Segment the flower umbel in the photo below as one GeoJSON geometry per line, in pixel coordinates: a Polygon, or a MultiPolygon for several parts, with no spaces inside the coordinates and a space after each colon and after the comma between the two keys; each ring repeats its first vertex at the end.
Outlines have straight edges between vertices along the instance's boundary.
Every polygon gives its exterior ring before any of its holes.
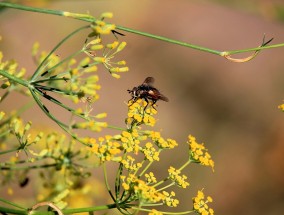
{"type": "Polygon", "coordinates": [[[190,159],[195,162],[199,163],[202,165],[207,166],[211,166],[211,167],[214,172],[214,162],[211,158],[211,155],[206,151],[208,151],[204,146],[203,144],[199,144],[196,140],[196,138],[191,135],[189,135],[188,138],[188,142],[190,149],[190,159]]]}
{"type": "Polygon", "coordinates": [[[178,186],[184,188],[185,188],[190,185],[189,184],[187,181],[185,181],[187,178],[188,177],[184,175],[180,175],[181,170],[177,170],[173,167],[170,167],[168,170],[169,174],[169,178],[178,186]]]}
{"type": "Polygon", "coordinates": [[[206,197],[206,199],[202,190],[200,191],[198,191],[197,196],[192,199],[193,201],[193,210],[197,213],[201,215],[213,215],[214,213],[214,211],[211,207],[210,209],[207,203],[210,203],[214,200],[209,196],[206,197]]]}
{"type": "Polygon", "coordinates": [[[128,103],[129,109],[128,113],[128,117],[126,120],[127,124],[131,125],[129,126],[137,125],[146,124],[144,125],[154,126],[156,122],[155,118],[153,117],[156,113],[157,115],[157,110],[155,109],[150,105],[149,104],[146,110],[145,107],[147,106],[147,102],[141,99],[139,99],[134,103],[132,105],[132,101],[129,101],[128,103]]]}

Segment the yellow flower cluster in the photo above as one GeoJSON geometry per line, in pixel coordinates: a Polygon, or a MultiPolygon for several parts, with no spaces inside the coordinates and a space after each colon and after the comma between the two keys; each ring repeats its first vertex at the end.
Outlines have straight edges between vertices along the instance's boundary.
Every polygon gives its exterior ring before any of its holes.
{"type": "Polygon", "coordinates": [[[139,135],[137,130],[135,129],[134,128],[131,132],[125,131],[122,132],[120,140],[121,140],[123,149],[125,149],[127,153],[128,152],[132,152],[136,154],[139,152],[140,148],[139,143],[140,145],[140,140],[138,139],[139,135]]]}
{"type": "Polygon", "coordinates": [[[211,166],[211,167],[214,172],[214,162],[211,158],[211,155],[207,152],[208,150],[203,146],[205,145],[197,143],[196,138],[191,135],[189,135],[188,138],[188,142],[190,149],[190,159],[191,159],[195,162],[199,163],[202,165],[207,166],[211,166]]]}
{"type": "MultiPolygon", "coordinates": [[[[67,98],[72,100],[74,103],[78,103],[83,98],[92,98],[92,103],[98,100],[99,96],[97,92],[101,87],[98,83],[99,79],[100,78],[96,75],[91,74],[97,71],[97,66],[92,64],[91,63],[91,58],[87,57],[83,59],[79,62],[74,58],[72,58],[68,61],[61,60],[60,57],[53,53],[49,56],[47,61],[44,65],[44,71],[40,76],[45,79],[39,81],[39,83],[46,83],[48,87],[43,88],[45,92],[52,91],[52,89],[57,89],[56,93],[57,92],[63,93],[67,98]]],[[[46,57],[47,53],[43,51],[39,54],[39,43],[34,43],[32,50],[33,56],[39,66],[46,57]]]]}
{"type": "Polygon", "coordinates": [[[168,170],[169,174],[169,178],[178,186],[184,188],[188,187],[190,184],[186,181],[187,177],[186,175],[182,175],[182,176],[180,175],[181,171],[180,170],[176,170],[174,167],[170,167],[168,170]]]}
{"type": "Polygon", "coordinates": [[[95,35],[95,36],[103,34],[110,34],[114,29],[115,31],[116,26],[113,24],[109,24],[103,21],[106,18],[112,18],[113,16],[113,14],[108,12],[109,13],[105,13],[101,14],[100,19],[98,19],[90,25],[93,31],[92,35],[88,35],[91,36],[95,35]]]}
{"type": "Polygon", "coordinates": [[[32,139],[30,133],[28,133],[31,127],[32,122],[29,122],[25,124],[23,123],[22,119],[18,118],[15,118],[11,120],[10,127],[11,133],[13,133],[16,137],[19,143],[19,148],[18,146],[19,151],[21,150],[25,150],[26,152],[27,147],[33,144],[35,144],[41,140],[43,136],[43,133],[41,132],[38,133],[35,138],[32,139]]]}
{"type": "Polygon", "coordinates": [[[99,132],[103,129],[101,128],[105,128],[107,127],[107,123],[105,122],[100,122],[92,120],[88,121],[85,121],[73,124],[72,127],[72,128],[77,129],[87,129],[93,131],[99,132]]]}
{"type": "Polygon", "coordinates": [[[66,84],[66,89],[74,93],[71,96],[72,99],[74,103],[78,103],[81,99],[82,98],[92,98],[92,103],[93,103],[99,99],[99,96],[97,91],[101,89],[101,86],[98,84],[99,78],[97,75],[91,74],[97,71],[97,67],[95,65],[91,65],[90,62],[90,58],[88,57],[82,60],[76,65],[78,66],[73,67],[74,64],[76,64],[76,60],[72,59],[68,65],[70,69],[68,74],[66,74],[66,78],[68,78],[68,84],[66,84]]]}
{"type": "Polygon", "coordinates": [[[120,75],[116,73],[126,72],[130,69],[124,65],[126,65],[126,61],[122,60],[118,61],[113,61],[113,58],[126,47],[126,42],[121,42],[115,41],[111,43],[104,45],[100,42],[102,42],[100,38],[95,38],[95,39],[85,44],[83,48],[84,53],[85,53],[95,61],[95,64],[103,64],[106,69],[110,72],[112,76],[116,78],[120,78],[120,75]],[[100,50],[104,50],[101,56],[97,56],[97,52],[100,50]]]}
{"type": "Polygon", "coordinates": [[[205,197],[203,191],[198,191],[197,196],[193,198],[193,208],[195,212],[201,215],[214,215],[214,211],[211,207],[210,209],[207,203],[211,203],[213,200],[209,195],[205,200],[205,197]]]}
{"type": "Polygon", "coordinates": [[[165,196],[165,199],[163,200],[166,205],[170,207],[177,207],[179,203],[179,200],[172,197],[176,196],[175,195],[175,192],[171,191],[173,192],[169,193],[165,191],[163,191],[163,195],[165,196]]]}
{"type": "Polygon", "coordinates": [[[143,147],[142,151],[144,154],[146,159],[151,162],[154,161],[159,161],[159,151],[156,151],[156,149],[151,142],[147,142],[145,145],[145,147],[143,147]]]}
{"type": "Polygon", "coordinates": [[[155,177],[153,172],[148,173],[144,174],[144,175],[146,179],[147,184],[150,184],[157,183],[157,181],[156,177],[155,177]]]}
{"type": "MultiPolygon", "coordinates": [[[[0,50],[0,70],[4,70],[8,72],[9,74],[14,76],[18,78],[23,78],[26,72],[26,69],[22,68],[23,69],[18,70],[18,64],[16,61],[12,60],[6,61],[2,61],[3,59],[3,54],[0,50]]],[[[0,75],[0,81],[3,83],[0,83],[0,88],[5,89],[11,86],[11,81],[8,79],[0,75]]]]}
{"type": "Polygon", "coordinates": [[[150,136],[153,142],[161,149],[172,149],[178,145],[176,141],[172,139],[169,138],[165,140],[166,139],[162,138],[160,132],[151,131],[150,136]]]}
{"type": "Polygon", "coordinates": [[[107,136],[98,138],[98,142],[97,140],[92,138],[87,142],[91,143],[91,147],[90,150],[99,158],[101,163],[107,161],[114,161],[118,162],[122,159],[119,155],[121,152],[121,144],[115,140],[112,136],[106,135],[107,136]]]}
{"type": "Polygon", "coordinates": [[[124,188],[126,190],[130,192],[132,191],[135,193],[137,200],[138,198],[141,202],[142,203],[156,203],[164,200],[165,198],[164,194],[163,194],[159,192],[152,186],[148,185],[145,181],[138,179],[135,175],[131,174],[129,174],[128,177],[122,176],[121,177],[122,181],[123,181],[122,185],[124,188]]]}
{"type": "Polygon", "coordinates": [[[132,172],[136,172],[138,169],[142,167],[142,164],[140,163],[134,163],[135,161],[136,160],[132,157],[128,155],[126,158],[127,159],[122,159],[121,163],[122,163],[125,168],[131,173],[132,172]]]}
{"type": "Polygon", "coordinates": [[[153,209],[147,214],[150,215],[163,215],[163,213],[159,211],[155,210],[157,209],[153,209]]]}
{"type": "Polygon", "coordinates": [[[126,120],[127,124],[130,125],[138,125],[143,124],[151,126],[154,126],[156,122],[155,118],[153,116],[158,112],[150,105],[147,106],[149,107],[145,110],[144,110],[147,104],[147,102],[141,99],[139,99],[134,103],[131,102],[133,101],[129,101],[128,106],[129,106],[128,117],[126,120]]]}

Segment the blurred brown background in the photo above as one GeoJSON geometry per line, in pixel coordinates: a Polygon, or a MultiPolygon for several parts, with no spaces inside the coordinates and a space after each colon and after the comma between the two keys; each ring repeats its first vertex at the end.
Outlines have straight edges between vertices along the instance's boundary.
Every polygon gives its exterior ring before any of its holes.
{"type": "MultiPolygon", "coordinates": [[[[131,71],[118,80],[114,79],[105,71],[99,71],[102,87],[101,98],[94,108],[98,113],[106,110],[110,124],[122,126],[127,111],[125,103],[129,98],[126,90],[141,83],[148,75],[156,78],[155,86],[171,99],[169,103],[159,102],[157,130],[162,129],[163,136],[176,139],[182,145],[173,155],[169,153],[161,159],[166,169],[170,164],[177,167],[186,159],[184,143],[189,133],[195,135],[198,141],[205,143],[215,162],[215,173],[211,172],[209,168],[199,168],[192,166],[186,170],[192,186],[191,191],[180,193],[183,206],[188,208],[197,189],[205,188],[204,192],[214,198],[213,208],[217,214],[267,214],[271,215],[284,214],[284,114],[276,107],[282,103],[284,92],[284,77],[283,73],[284,57],[284,48],[272,49],[261,52],[254,60],[243,64],[233,63],[214,55],[131,34],[126,32],[127,49],[120,58],[126,59],[131,71]]],[[[274,37],[273,44],[284,42],[284,3],[280,1],[235,1],[181,0],[177,1],[163,0],[150,1],[126,0],[115,1],[110,0],[74,1],[28,1],[21,2],[29,5],[80,13],[88,12],[97,17],[101,12],[110,11],[114,13],[113,22],[120,25],[218,50],[233,50],[260,46],[264,32],[267,39],[274,37]]],[[[51,50],[55,44],[71,31],[85,23],[71,19],[10,9],[0,12],[0,32],[3,38],[0,47],[6,59],[14,58],[31,73],[35,68],[31,58],[30,51],[34,41],[39,41],[43,50],[51,50]]],[[[58,129],[38,108],[34,108],[24,114],[25,119],[31,119],[35,124],[43,123],[58,129]]],[[[27,99],[14,93],[1,107],[4,111],[15,109],[25,103],[27,99]]],[[[60,49],[60,55],[64,55],[81,47],[84,42],[85,33],[75,37],[72,42],[60,49]]],[[[155,169],[165,171],[161,164],[155,169]]],[[[248,56],[244,54],[239,57],[248,56]]]]}

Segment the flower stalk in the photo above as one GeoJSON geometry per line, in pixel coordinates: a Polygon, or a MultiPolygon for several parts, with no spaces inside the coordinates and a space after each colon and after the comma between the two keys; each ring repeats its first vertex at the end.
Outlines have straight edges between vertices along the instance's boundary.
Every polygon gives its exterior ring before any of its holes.
{"type": "MultiPolygon", "coordinates": [[[[268,49],[284,47],[284,43],[277,44],[271,45],[260,46],[258,47],[239,50],[235,50],[221,51],[208,48],[177,40],[162,36],[156,35],[126,27],[118,25],[117,24],[116,29],[146,37],[178,45],[197,50],[205,52],[223,57],[225,57],[240,53],[251,52],[262,51],[260,50],[268,49]]],[[[56,10],[37,8],[21,5],[13,3],[4,2],[0,2],[0,7],[14,8],[15,9],[28,11],[33,12],[44,13],[52,15],[55,15],[68,17],[80,20],[87,22],[93,22],[97,20],[93,17],[87,14],[80,14],[67,12],[56,10]]],[[[227,59],[231,61],[233,60],[227,59]]],[[[245,62],[247,61],[242,61],[245,62]]]]}

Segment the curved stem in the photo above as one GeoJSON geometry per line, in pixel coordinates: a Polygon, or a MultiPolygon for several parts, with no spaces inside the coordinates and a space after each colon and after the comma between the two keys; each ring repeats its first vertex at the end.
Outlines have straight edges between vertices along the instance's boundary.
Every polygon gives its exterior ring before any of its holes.
{"type": "MultiPolygon", "coordinates": [[[[260,51],[260,50],[273,48],[284,47],[284,43],[264,46],[253,48],[239,50],[225,51],[221,51],[215,50],[200,46],[172,39],[165,37],[152,34],[140,31],[122,26],[118,25],[116,29],[143,36],[175,44],[205,52],[218,55],[224,57],[224,55],[230,55],[240,53],[255,51],[260,51]]],[[[62,11],[46,9],[29,7],[30,6],[25,6],[17,4],[5,2],[0,2],[0,6],[11,8],[28,11],[35,12],[44,13],[54,15],[63,16],[71,18],[88,22],[93,22],[97,20],[93,17],[87,14],[83,14],[73,13],[62,11]]]]}
{"type": "Polygon", "coordinates": [[[103,167],[104,175],[105,184],[110,195],[113,200],[114,202],[115,200],[115,199],[111,191],[108,181],[107,172],[105,163],[103,163],[103,167]]]}

